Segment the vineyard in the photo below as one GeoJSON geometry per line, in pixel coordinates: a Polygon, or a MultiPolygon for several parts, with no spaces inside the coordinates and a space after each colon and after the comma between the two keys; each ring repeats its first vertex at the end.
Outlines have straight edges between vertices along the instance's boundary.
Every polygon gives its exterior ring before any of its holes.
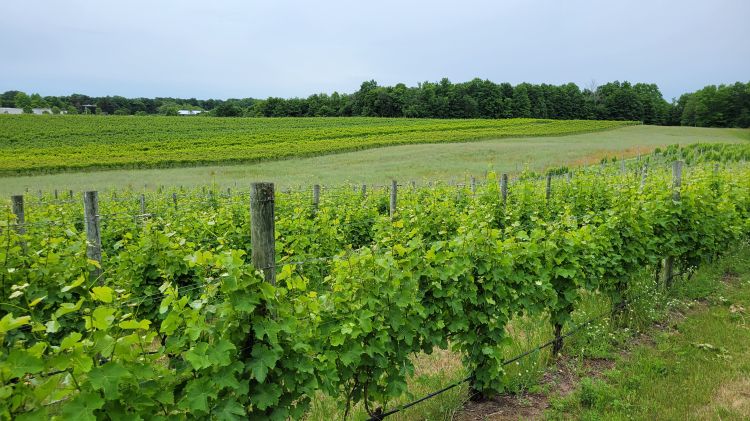
{"type": "Polygon", "coordinates": [[[461,354],[475,394],[488,395],[506,390],[509,380],[504,374],[504,349],[512,340],[506,326],[517,317],[545,314],[559,338],[584,294],[601,293],[618,309],[628,305],[625,295],[632,273],[647,266],[657,272],[667,290],[685,272],[722,253],[730,243],[750,235],[750,168],[743,164],[748,147],[699,145],[686,148],[671,147],[648,157],[572,170],[560,167],[544,175],[525,172],[510,178],[493,174],[461,185],[415,185],[405,181],[387,186],[351,186],[275,192],[269,184],[254,184],[251,192],[213,189],[46,194],[13,199],[0,221],[1,292],[0,353],[0,419],[248,419],[303,418],[316,393],[336,397],[343,406],[363,405],[373,417],[407,392],[407,378],[415,371],[411,355],[450,347],[461,354]]]}
{"type": "Polygon", "coordinates": [[[43,173],[94,169],[145,168],[246,163],[365,149],[383,146],[422,143],[462,142],[485,139],[528,136],[551,136],[591,132],[633,125],[633,122],[521,119],[486,120],[385,119],[379,118],[283,118],[221,119],[162,117],[30,116],[10,115],[0,117],[0,175],[43,173]]]}

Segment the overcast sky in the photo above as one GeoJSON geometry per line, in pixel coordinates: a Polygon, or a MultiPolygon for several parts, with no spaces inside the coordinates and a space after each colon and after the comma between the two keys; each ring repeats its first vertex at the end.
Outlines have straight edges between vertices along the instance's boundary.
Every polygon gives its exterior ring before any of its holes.
{"type": "Polygon", "coordinates": [[[497,82],[576,83],[581,87],[616,80],[658,83],[666,99],[712,84],[750,81],[750,0],[595,1],[569,0],[358,1],[226,0],[129,0],[125,1],[79,0],[0,0],[0,91],[16,89],[48,95],[70,94],[218,98],[236,97],[303,96],[319,92],[353,92],[363,80],[376,79],[381,86],[403,82],[410,86],[424,80],[437,81],[444,76],[457,83],[477,77],[497,82]]]}

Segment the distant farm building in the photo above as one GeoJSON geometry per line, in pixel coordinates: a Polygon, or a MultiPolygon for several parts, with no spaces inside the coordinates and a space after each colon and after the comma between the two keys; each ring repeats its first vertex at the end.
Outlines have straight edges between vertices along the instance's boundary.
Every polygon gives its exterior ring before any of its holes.
{"type": "MultiPolygon", "coordinates": [[[[23,114],[23,108],[16,108],[0,107],[0,114],[23,114]]],[[[32,114],[38,115],[47,114],[52,114],[52,108],[32,108],[32,114]]],[[[64,109],[60,112],[63,114],[67,113],[64,109]]]]}
{"type": "Polygon", "coordinates": [[[192,115],[197,115],[204,112],[203,110],[178,110],[178,115],[183,115],[187,116],[192,115]]]}

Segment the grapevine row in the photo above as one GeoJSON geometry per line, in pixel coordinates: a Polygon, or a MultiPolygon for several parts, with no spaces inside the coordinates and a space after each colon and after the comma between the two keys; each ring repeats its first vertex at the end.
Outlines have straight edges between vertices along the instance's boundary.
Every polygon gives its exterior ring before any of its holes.
{"type": "Polygon", "coordinates": [[[211,119],[187,119],[176,117],[109,117],[105,119],[89,116],[13,116],[0,116],[0,174],[55,172],[89,169],[174,167],[229,163],[244,163],[367,149],[381,146],[426,143],[460,142],[505,137],[562,135],[597,131],[631,125],[635,122],[518,119],[490,120],[381,119],[377,118],[336,118],[314,119],[297,118],[211,119]]]}
{"type": "MultiPolygon", "coordinates": [[[[276,285],[269,284],[249,261],[252,250],[247,199],[222,201],[197,209],[173,208],[167,199],[152,217],[104,220],[101,263],[86,258],[86,237],[78,203],[52,202],[27,206],[27,229],[21,234],[10,210],[3,219],[0,246],[2,301],[0,323],[0,416],[9,419],[39,418],[118,419],[142,416],[154,419],[189,419],[301,418],[314,394],[324,392],[373,409],[401,396],[414,369],[410,356],[450,346],[462,354],[465,366],[473,375],[472,388],[483,395],[502,391],[507,383],[502,366],[504,347],[511,341],[505,328],[515,316],[548,314],[553,325],[564,326],[585,291],[597,291],[620,303],[631,273],[670,257],[682,271],[696,266],[750,233],[750,171],[744,165],[716,168],[712,164],[687,167],[675,201],[671,169],[658,166],[621,173],[618,168],[592,168],[553,180],[549,197],[545,181],[524,173],[511,185],[505,202],[493,173],[472,192],[468,187],[400,188],[396,212],[389,217],[389,195],[381,189],[363,194],[346,189],[322,198],[318,208],[310,206],[310,197],[294,193],[276,195],[276,285]],[[68,219],[70,223],[40,227],[32,223],[68,219]],[[90,280],[88,274],[99,265],[103,275],[90,280]]],[[[135,201],[101,200],[101,214],[134,214],[135,201]]]]}

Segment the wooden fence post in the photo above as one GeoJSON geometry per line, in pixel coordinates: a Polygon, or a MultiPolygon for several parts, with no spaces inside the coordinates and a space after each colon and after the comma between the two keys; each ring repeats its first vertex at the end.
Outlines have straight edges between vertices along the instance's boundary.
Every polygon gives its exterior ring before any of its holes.
{"type": "Polygon", "coordinates": [[[70,190],[69,191],[69,198],[72,199],[73,199],[74,195],[74,193],[72,189],[70,190]]]}
{"type": "Polygon", "coordinates": [[[58,191],[57,189],[54,189],[54,199],[57,200],[59,198],[58,191]]]}
{"type": "Polygon", "coordinates": [[[261,182],[259,183],[252,183],[250,194],[251,232],[251,247],[252,251],[251,258],[252,263],[255,268],[263,273],[265,281],[275,285],[276,281],[275,250],[274,200],[275,202],[274,183],[261,182]]]}
{"type": "Polygon", "coordinates": [[[548,174],[546,178],[546,201],[548,204],[551,198],[552,184],[552,174],[548,174]]]}
{"type": "MultiPolygon", "coordinates": [[[[26,231],[25,226],[24,195],[13,195],[11,199],[12,199],[12,211],[15,216],[16,220],[16,231],[19,236],[23,236],[26,231]]],[[[26,250],[26,243],[22,238],[20,243],[24,251],[26,250]]]]}
{"type": "Polygon", "coordinates": [[[642,169],[642,174],[640,186],[640,190],[642,191],[645,185],[647,179],[648,173],[648,167],[644,165],[642,169]]]}
{"type": "MultiPolygon", "coordinates": [[[[681,193],[680,193],[682,182],[682,177],[683,161],[679,160],[673,163],[673,183],[672,190],[673,188],[672,197],[673,201],[679,202],[681,199],[681,193]]],[[[667,289],[672,286],[674,274],[674,256],[668,256],[664,262],[664,283],[667,289]]]]}
{"type": "Polygon", "coordinates": [[[177,193],[175,192],[172,193],[172,198],[175,211],[177,211],[178,207],[178,200],[177,193]]]}
{"type": "Polygon", "coordinates": [[[396,211],[397,201],[397,181],[392,179],[390,195],[390,199],[389,214],[391,219],[393,219],[395,215],[396,211]]]}
{"type": "Polygon", "coordinates": [[[627,170],[626,165],[626,163],[623,157],[620,162],[620,170],[622,174],[626,174],[627,170]]]}
{"type": "Polygon", "coordinates": [[[681,196],[680,192],[682,183],[682,178],[683,166],[684,162],[680,160],[673,162],[673,200],[677,201],[681,201],[681,196]]]}
{"type": "Polygon", "coordinates": [[[476,192],[476,180],[474,176],[471,176],[470,180],[471,192],[473,196],[476,192]]]}
{"type": "Polygon", "coordinates": [[[367,186],[366,184],[362,184],[361,193],[362,199],[366,198],[367,194],[367,186]]]}
{"type": "Polygon", "coordinates": [[[141,215],[145,215],[146,211],[145,199],[145,195],[141,193],[140,198],[140,213],[141,215]]]}
{"type": "Polygon", "coordinates": [[[501,199],[504,206],[507,204],[508,186],[508,174],[504,172],[501,176],[500,188],[501,194],[501,199]]]}
{"type": "Polygon", "coordinates": [[[320,194],[320,185],[316,184],[313,187],[313,192],[312,201],[314,210],[317,211],[319,206],[320,194]]]}
{"type": "MultiPolygon", "coordinates": [[[[98,195],[97,191],[86,191],[84,194],[84,217],[87,239],[87,257],[92,260],[98,262],[99,266],[91,270],[90,275],[90,280],[97,280],[102,273],[102,259],[101,240],[98,203],[98,195]]],[[[103,284],[103,280],[99,280],[99,284],[103,284]]]]}

